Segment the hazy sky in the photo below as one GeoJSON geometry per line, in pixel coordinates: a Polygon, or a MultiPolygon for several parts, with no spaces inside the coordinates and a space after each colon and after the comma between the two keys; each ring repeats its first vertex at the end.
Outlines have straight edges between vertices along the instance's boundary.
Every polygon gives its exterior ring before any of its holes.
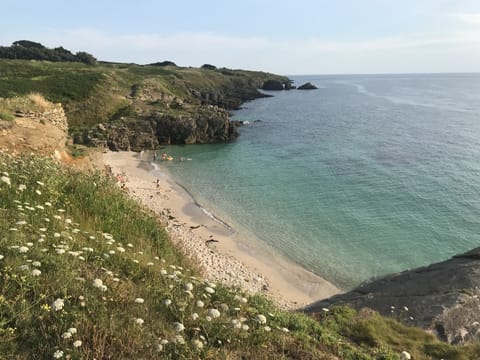
{"type": "Polygon", "coordinates": [[[170,60],[181,66],[200,66],[207,63],[222,67],[260,70],[289,75],[299,74],[365,73],[457,72],[480,72],[480,0],[243,0],[239,1],[219,0],[130,0],[82,0],[76,1],[54,0],[2,0],[2,20],[0,24],[0,45],[8,46],[14,41],[23,39],[40,42],[48,47],[62,46],[73,51],[87,51],[101,60],[142,63],[170,60]]]}

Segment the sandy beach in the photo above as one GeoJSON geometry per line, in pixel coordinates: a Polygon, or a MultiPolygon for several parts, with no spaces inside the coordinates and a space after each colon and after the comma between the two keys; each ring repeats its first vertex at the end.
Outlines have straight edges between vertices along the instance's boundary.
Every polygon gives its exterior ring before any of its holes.
{"type": "Polygon", "coordinates": [[[125,182],[127,192],[160,217],[171,239],[185,255],[196,261],[206,279],[239,288],[251,294],[262,292],[283,308],[294,309],[333,295],[341,291],[324,279],[274,254],[270,250],[244,242],[239,241],[239,235],[235,230],[207,215],[184,189],[176,183],[160,164],[158,169],[153,172],[151,153],[140,154],[132,152],[105,152],[103,156],[103,162],[110,167],[113,174],[120,175],[125,182]]]}

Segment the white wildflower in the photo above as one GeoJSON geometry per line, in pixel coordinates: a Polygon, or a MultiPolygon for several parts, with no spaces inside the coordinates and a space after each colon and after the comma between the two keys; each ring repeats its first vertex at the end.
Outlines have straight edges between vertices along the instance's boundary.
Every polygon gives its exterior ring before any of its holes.
{"type": "Polygon", "coordinates": [[[266,332],[270,332],[271,330],[272,329],[268,326],[265,326],[264,329],[266,332]]]}
{"type": "Polygon", "coordinates": [[[196,349],[202,349],[203,347],[203,342],[201,340],[197,339],[195,339],[194,341],[193,339],[193,344],[196,349]]]}
{"type": "Polygon", "coordinates": [[[289,329],[284,327],[280,329],[282,330],[280,331],[287,333],[289,332],[289,329]]]}
{"type": "Polygon", "coordinates": [[[144,324],[144,320],[140,318],[135,318],[134,320],[135,324],[140,325],[140,326],[144,324]]]}
{"type": "Polygon", "coordinates": [[[63,333],[62,336],[63,339],[68,339],[72,337],[72,334],[71,333],[67,331],[68,332],[63,333]]]}
{"type": "Polygon", "coordinates": [[[144,303],[144,299],[142,298],[137,298],[133,301],[136,303],[142,304],[144,303]]]}
{"type": "Polygon", "coordinates": [[[61,248],[57,248],[56,251],[57,254],[64,254],[66,252],[65,249],[61,248]]]}
{"type": "Polygon", "coordinates": [[[403,360],[410,360],[411,358],[410,352],[409,354],[407,351],[402,351],[402,353],[400,355],[400,359],[403,360]]]}
{"type": "Polygon", "coordinates": [[[242,325],[242,330],[247,331],[249,330],[249,326],[245,324],[242,325]]]}
{"type": "Polygon", "coordinates": [[[93,285],[94,287],[99,288],[103,285],[103,281],[101,279],[97,278],[95,280],[94,278],[93,285]]]}
{"type": "Polygon", "coordinates": [[[124,253],[125,251],[125,249],[124,248],[119,246],[119,247],[116,248],[116,250],[120,253],[124,253]]]}
{"type": "Polygon", "coordinates": [[[149,266],[153,266],[155,264],[153,262],[149,262],[145,265],[149,266]]]}
{"type": "Polygon", "coordinates": [[[160,272],[161,275],[167,275],[167,271],[165,269],[161,269],[160,272]]]}
{"type": "Polygon", "coordinates": [[[169,299],[165,299],[164,301],[163,299],[163,304],[168,307],[169,306],[171,305],[172,301],[169,299]]]}
{"type": "Polygon", "coordinates": [[[54,311],[58,311],[63,309],[64,305],[64,300],[60,298],[57,298],[52,304],[51,306],[54,311]]]}
{"type": "Polygon", "coordinates": [[[18,190],[23,192],[26,188],[26,185],[22,184],[21,183],[18,187],[18,190]]]}
{"type": "Polygon", "coordinates": [[[41,275],[41,271],[37,269],[33,269],[32,272],[32,276],[39,276],[41,275]]]}
{"type": "Polygon", "coordinates": [[[0,179],[3,182],[10,186],[11,185],[11,181],[9,177],[7,176],[2,176],[0,179]]]}
{"type": "Polygon", "coordinates": [[[233,319],[232,318],[231,323],[233,327],[233,328],[240,329],[242,325],[240,321],[237,319],[233,319]]]}
{"type": "Polygon", "coordinates": [[[27,221],[23,220],[19,221],[18,221],[14,224],[19,225],[26,225],[27,223],[27,221]]]}
{"type": "Polygon", "coordinates": [[[76,348],[80,347],[82,345],[82,341],[81,340],[77,340],[73,342],[73,346],[76,348]]]}
{"type": "Polygon", "coordinates": [[[213,318],[216,318],[220,317],[221,314],[220,313],[217,309],[211,308],[207,310],[208,317],[209,316],[213,318]]]}
{"type": "Polygon", "coordinates": [[[196,301],[196,306],[200,308],[203,308],[204,306],[204,305],[203,301],[199,300],[196,301]]]}
{"type": "Polygon", "coordinates": [[[261,324],[266,324],[267,321],[265,316],[261,314],[257,314],[255,318],[255,322],[256,321],[261,324]]]}
{"type": "Polygon", "coordinates": [[[4,259],[4,255],[0,255],[0,260],[4,259]]]}
{"type": "Polygon", "coordinates": [[[44,183],[39,181],[36,181],[37,184],[41,186],[44,186],[44,183]]]}
{"type": "Polygon", "coordinates": [[[52,207],[52,203],[50,202],[45,202],[45,204],[44,202],[45,206],[52,207]]]}
{"type": "Polygon", "coordinates": [[[100,291],[104,292],[107,291],[107,286],[106,285],[102,285],[99,287],[100,291]]]}
{"type": "Polygon", "coordinates": [[[41,192],[41,191],[37,189],[35,192],[39,195],[43,194],[41,192]]]}
{"type": "Polygon", "coordinates": [[[402,308],[406,311],[410,311],[409,310],[407,306],[405,306],[402,308]]]}
{"type": "Polygon", "coordinates": [[[205,290],[207,293],[212,294],[216,291],[211,287],[206,287],[205,290]]]}
{"type": "Polygon", "coordinates": [[[71,328],[70,328],[66,331],[68,332],[72,334],[72,335],[77,333],[77,329],[73,327],[71,328]]]}
{"type": "Polygon", "coordinates": [[[46,209],[41,205],[36,205],[35,207],[38,209],[42,210],[46,209]]]}
{"type": "Polygon", "coordinates": [[[28,252],[29,248],[25,246],[20,246],[22,247],[18,247],[20,248],[18,249],[20,253],[24,253],[28,252]]]}
{"type": "Polygon", "coordinates": [[[184,288],[185,288],[186,291],[192,291],[193,289],[193,284],[191,283],[186,283],[184,288]]]}
{"type": "Polygon", "coordinates": [[[72,220],[68,218],[66,220],[65,218],[65,223],[68,224],[72,224],[72,220]]]}
{"type": "Polygon", "coordinates": [[[210,316],[206,316],[205,319],[207,322],[211,322],[212,321],[212,317],[210,316]]]}
{"type": "Polygon", "coordinates": [[[176,335],[174,339],[174,342],[178,344],[185,344],[185,340],[184,340],[183,336],[179,335],[176,335]]]}
{"type": "Polygon", "coordinates": [[[163,338],[160,342],[161,345],[167,345],[169,343],[168,340],[164,339],[163,338]]]}
{"type": "Polygon", "coordinates": [[[59,359],[63,357],[64,353],[64,352],[60,350],[56,350],[53,355],[54,360],[55,359],[59,359]]]}
{"type": "Polygon", "coordinates": [[[26,245],[28,247],[33,247],[34,243],[32,242],[27,242],[26,245]]]}
{"type": "Polygon", "coordinates": [[[195,320],[199,318],[199,315],[197,313],[193,313],[191,316],[192,320],[195,320]]]}
{"type": "Polygon", "coordinates": [[[33,261],[32,264],[32,266],[36,267],[40,267],[41,265],[42,264],[38,261],[33,261]]]}
{"type": "Polygon", "coordinates": [[[180,333],[178,332],[182,332],[185,328],[183,324],[179,322],[175,322],[174,325],[175,332],[180,333]]]}

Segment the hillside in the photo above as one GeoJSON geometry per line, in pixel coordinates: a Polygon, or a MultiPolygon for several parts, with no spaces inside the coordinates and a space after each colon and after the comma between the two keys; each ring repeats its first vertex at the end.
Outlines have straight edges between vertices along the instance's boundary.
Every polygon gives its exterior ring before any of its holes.
{"type": "Polygon", "coordinates": [[[229,121],[228,111],[239,107],[243,102],[264,96],[258,90],[266,80],[273,79],[289,85],[287,78],[267,73],[224,69],[217,69],[211,66],[199,68],[184,68],[173,65],[148,65],[101,63],[90,65],[74,62],[59,62],[0,59],[0,98],[10,98],[39,92],[49,101],[62,104],[68,119],[70,135],[77,144],[108,147],[113,150],[134,150],[151,149],[163,144],[205,143],[232,140],[236,135],[235,124],[229,121]]]}
{"type": "Polygon", "coordinates": [[[478,346],[471,345],[456,347],[439,342],[434,336],[367,311],[356,312],[346,307],[327,308],[314,317],[278,309],[261,295],[250,296],[239,290],[203,280],[196,264],[182,256],[169,240],[164,228],[165,224],[130,198],[110,178],[98,173],[79,172],[69,167],[60,167],[55,161],[38,156],[0,152],[1,171],[0,178],[0,300],[0,358],[31,359],[61,358],[84,359],[154,358],[177,359],[393,359],[406,359],[399,354],[406,350],[416,359],[471,359],[479,351],[478,346]]]}

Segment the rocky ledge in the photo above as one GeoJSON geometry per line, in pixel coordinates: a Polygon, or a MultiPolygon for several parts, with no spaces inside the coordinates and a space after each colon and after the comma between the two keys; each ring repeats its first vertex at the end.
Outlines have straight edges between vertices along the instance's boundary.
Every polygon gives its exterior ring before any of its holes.
{"type": "Polygon", "coordinates": [[[346,293],[334,296],[328,299],[316,302],[303,309],[306,313],[317,313],[328,307],[347,304],[357,309],[370,308],[385,316],[393,317],[411,325],[420,327],[432,332],[441,340],[451,343],[462,343],[473,340],[480,340],[480,247],[465,253],[454,257],[446,261],[384,277],[362,285],[346,293]]]}

